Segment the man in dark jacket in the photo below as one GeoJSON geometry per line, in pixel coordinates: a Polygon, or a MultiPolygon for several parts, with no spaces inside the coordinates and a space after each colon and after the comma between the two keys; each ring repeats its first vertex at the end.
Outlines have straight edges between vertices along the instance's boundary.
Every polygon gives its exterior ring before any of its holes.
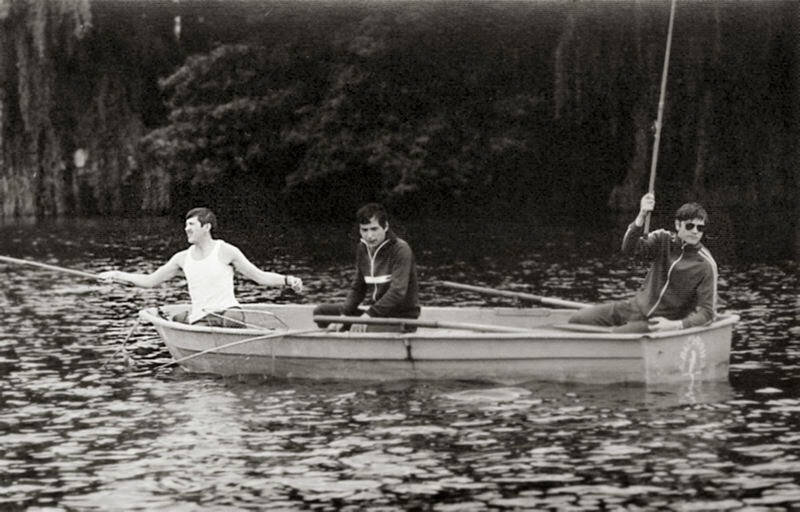
{"type": "Polygon", "coordinates": [[[616,332],[639,332],[675,330],[703,325],[713,321],[716,311],[718,269],[715,261],[706,247],[700,242],[708,221],[708,216],[704,208],[696,203],[687,203],[680,207],[675,214],[675,233],[665,230],[657,230],[643,237],[643,225],[647,214],[653,210],[656,201],[651,193],[642,197],[638,216],[628,227],[623,240],[622,249],[624,253],[638,255],[649,261],[651,266],[640,291],[631,299],[617,301],[581,309],[572,316],[570,323],[590,325],[609,326],[616,332]]]}
{"type": "MultiPolygon", "coordinates": [[[[328,303],[317,306],[314,311],[315,315],[337,315],[379,317],[419,318],[420,310],[418,296],[418,285],[413,252],[407,242],[399,238],[390,230],[387,212],[379,203],[370,203],[357,210],[356,217],[359,227],[360,241],[356,251],[356,274],[344,304],[328,303]],[[364,302],[367,309],[363,311],[359,306],[364,302]]],[[[354,324],[351,331],[395,331],[401,329],[398,325],[354,324]]],[[[328,327],[327,323],[320,323],[320,327],[328,327]]]]}

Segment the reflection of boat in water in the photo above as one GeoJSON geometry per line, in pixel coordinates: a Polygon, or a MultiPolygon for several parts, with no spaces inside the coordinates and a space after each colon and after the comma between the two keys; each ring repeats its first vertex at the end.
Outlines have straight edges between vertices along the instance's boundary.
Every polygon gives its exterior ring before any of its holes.
{"type": "MultiPolygon", "coordinates": [[[[438,398],[446,406],[457,404],[461,407],[473,407],[480,409],[491,404],[498,407],[515,408],[525,408],[536,405],[540,410],[552,412],[556,418],[550,417],[554,421],[560,421],[558,417],[565,413],[561,409],[565,395],[574,399],[574,403],[589,404],[596,409],[618,409],[620,403],[643,405],[652,410],[686,405],[722,403],[735,399],[734,389],[728,381],[692,381],[642,385],[634,384],[618,384],[598,385],[594,383],[569,383],[536,381],[513,386],[500,386],[456,381],[457,388],[439,394],[438,398]],[[550,405],[541,405],[546,402],[550,405]]],[[[580,417],[585,410],[579,407],[573,411],[580,417]]],[[[534,422],[547,423],[546,415],[540,420],[534,422]]],[[[405,381],[412,385],[416,381],[405,381]]]]}
{"type": "Polygon", "coordinates": [[[617,382],[660,383],[727,380],[732,328],[738,317],[734,315],[723,316],[709,326],[664,333],[630,334],[576,331],[566,324],[571,311],[543,308],[424,307],[417,332],[334,332],[315,329],[311,305],[244,305],[246,328],[224,328],[182,324],[169,319],[189,305],[178,305],[140,311],[140,319],[154,325],[172,355],[187,371],[225,375],[261,375],[285,378],[384,380],[407,379],[455,379],[478,380],[508,384],[541,380],[571,382],[609,383],[617,382]]]}

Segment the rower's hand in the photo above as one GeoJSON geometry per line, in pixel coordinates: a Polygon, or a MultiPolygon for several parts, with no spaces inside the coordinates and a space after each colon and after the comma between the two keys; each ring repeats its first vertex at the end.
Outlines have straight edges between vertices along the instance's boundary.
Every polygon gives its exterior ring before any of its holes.
{"type": "Polygon", "coordinates": [[[648,319],[648,327],[651,332],[666,331],[678,330],[682,328],[682,321],[678,320],[669,320],[663,317],[656,317],[648,319]]]}
{"type": "Polygon", "coordinates": [[[641,198],[640,203],[640,210],[634,222],[636,226],[641,227],[643,226],[647,217],[649,213],[653,211],[655,204],[655,198],[653,193],[647,193],[641,198]]]}
{"type": "Polygon", "coordinates": [[[292,288],[293,291],[297,293],[301,293],[303,289],[302,279],[294,276],[287,276],[286,281],[287,285],[292,288]]]}
{"type": "MultiPolygon", "coordinates": [[[[353,324],[351,328],[351,332],[362,333],[363,333],[367,332],[368,324],[353,324]]],[[[369,314],[364,313],[361,318],[370,318],[369,314]]]]}
{"type": "Polygon", "coordinates": [[[640,215],[645,215],[648,213],[653,211],[655,206],[655,196],[651,193],[647,193],[641,198],[640,203],[640,215]]]}

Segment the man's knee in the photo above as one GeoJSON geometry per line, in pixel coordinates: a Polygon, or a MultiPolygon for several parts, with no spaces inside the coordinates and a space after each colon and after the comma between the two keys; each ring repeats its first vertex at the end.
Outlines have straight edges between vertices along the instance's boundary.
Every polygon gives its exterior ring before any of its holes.
{"type": "Polygon", "coordinates": [[[580,309],[573,313],[571,317],[568,319],[568,323],[572,324],[576,324],[591,325],[597,322],[596,316],[596,312],[594,307],[588,307],[586,308],[580,309]]]}
{"type": "Polygon", "coordinates": [[[619,323],[615,313],[616,303],[606,303],[583,308],[575,312],[569,320],[569,323],[586,325],[607,326],[615,325],[619,323]]]}
{"type": "Polygon", "coordinates": [[[245,317],[244,311],[237,307],[235,308],[230,308],[226,310],[222,313],[222,326],[230,328],[240,328],[246,326],[245,317]]]}
{"type": "Polygon", "coordinates": [[[579,310],[572,315],[568,322],[576,324],[607,326],[619,326],[634,321],[642,320],[644,317],[638,310],[634,303],[630,301],[614,301],[616,302],[605,303],[587,307],[579,310]]]}

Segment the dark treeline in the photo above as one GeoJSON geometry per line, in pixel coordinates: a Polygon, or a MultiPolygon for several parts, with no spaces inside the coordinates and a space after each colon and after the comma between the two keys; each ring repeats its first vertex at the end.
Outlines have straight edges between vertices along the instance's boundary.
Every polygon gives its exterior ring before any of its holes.
{"type": "MultiPolygon", "coordinates": [[[[0,7],[0,199],[4,216],[177,213],[202,202],[227,215],[342,219],[367,200],[381,200],[402,217],[465,215],[475,218],[589,222],[634,209],[647,186],[670,2],[510,1],[357,2],[199,1],[79,1],[15,0],[0,7]]],[[[700,200],[711,208],[726,234],[753,241],[773,257],[792,256],[798,242],[798,28],[800,11],[795,1],[708,2],[681,0],[678,4],[656,187],[660,211],[665,218],[684,200],[700,200]],[[781,225],[782,238],[764,243],[763,229],[781,225]]]]}

